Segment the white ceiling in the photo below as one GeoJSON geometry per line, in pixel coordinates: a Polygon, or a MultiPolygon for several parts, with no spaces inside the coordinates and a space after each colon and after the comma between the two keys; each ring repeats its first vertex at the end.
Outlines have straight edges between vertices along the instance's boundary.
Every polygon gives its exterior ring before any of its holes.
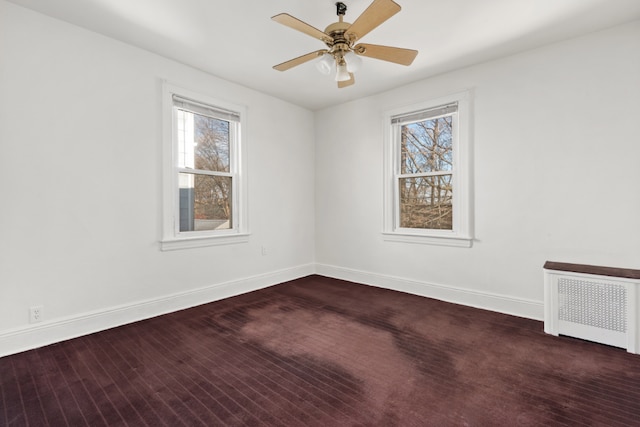
{"type": "MultiPolygon", "coordinates": [[[[354,86],[338,89],[331,77],[320,75],[312,61],[284,72],[274,71],[271,66],[324,47],[322,42],[270,20],[271,15],[286,12],[322,30],[336,20],[334,0],[18,0],[9,1],[159,54],[233,82],[267,93],[313,110],[380,92],[437,74],[634,20],[640,19],[640,0],[396,0],[402,7],[401,11],[363,38],[362,42],[416,49],[420,52],[412,65],[407,67],[365,57],[354,86]]],[[[372,0],[344,0],[348,7],[345,21],[353,22],[372,0]]]]}

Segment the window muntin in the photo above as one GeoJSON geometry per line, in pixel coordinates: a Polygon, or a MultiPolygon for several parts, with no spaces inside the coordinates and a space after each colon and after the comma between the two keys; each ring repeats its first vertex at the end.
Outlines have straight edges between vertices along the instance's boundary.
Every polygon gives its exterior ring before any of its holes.
{"type": "Polygon", "coordinates": [[[470,159],[469,126],[470,120],[469,93],[464,92],[385,113],[385,189],[384,232],[385,240],[440,244],[458,246],[471,246],[470,190],[470,159]]]}
{"type": "Polygon", "coordinates": [[[245,108],[214,100],[204,95],[164,84],[166,122],[165,126],[166,144],[165,154],[164,217],[163,250],[231,243],[235,241],[246,241],[247,232],[246,221],[246,183],[243,170],[247,160],[242,157],[241,129],[245,108]]]}

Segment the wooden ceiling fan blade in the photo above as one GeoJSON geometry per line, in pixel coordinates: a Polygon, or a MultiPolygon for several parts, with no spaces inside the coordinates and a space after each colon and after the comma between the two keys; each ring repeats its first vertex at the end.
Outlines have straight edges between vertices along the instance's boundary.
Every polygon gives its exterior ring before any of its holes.
{"type": "Polygon", "coordinates": [[[395,63],[407,66],[410,65],[418,54],[417,50],[406,49],[379,45],[367,44],[359,44],[354,47],[354,51],[359,55],[395,63]]]}
{"type": "Polygon", "coordinates": [[[350,79],[345,81],[338,81],[338,88],[343,88],[354,84],[355,82],[355,77],[353,73],[349,73],[350,79]]]}
{"type": "Polygon", "coordinates": [[[275,66],[273,68],[279,71],[285,71],[289,69],[307,62],[319,57],[328,52],[325,48],[322,50],[314,51],[282,63],[275,66]]]}
{"type": "Polygon", "coordinates": [[[401,10],[401,6],[391,0],[374,0],[369,6],[346,31],[347,36],[353,41],[360,39],[372,30],[397,13],[401,10]]]}
{"type": "Polygon", "coordinates": [[[279,23],[318,39],[324,42],[332,42],[333,38],[322,31],[286,13],[282,13],[272,17],[271,19],[279,23]]]}

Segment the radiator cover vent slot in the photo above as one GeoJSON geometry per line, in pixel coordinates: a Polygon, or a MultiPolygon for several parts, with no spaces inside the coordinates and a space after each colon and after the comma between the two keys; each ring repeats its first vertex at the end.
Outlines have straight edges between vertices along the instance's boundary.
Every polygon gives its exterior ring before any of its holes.
{"type": "Polygon", "coordinates": [[[545,301],[544,332],[554,335],[565,335],[623,348],[632,353],[640,353],[637,334],[638,329],[637,320],[638,293],[637,289],[640,284],[640,270],[621,269],[574,264],[547,262],[544,267],[545,301]]]}
{"type": "Polygon", "coordinates": [[[622,285],[561,277],[558,280],[559,316],[559,320],[626,333],[627,329],[627,301],[626,288],[622,285]]]}

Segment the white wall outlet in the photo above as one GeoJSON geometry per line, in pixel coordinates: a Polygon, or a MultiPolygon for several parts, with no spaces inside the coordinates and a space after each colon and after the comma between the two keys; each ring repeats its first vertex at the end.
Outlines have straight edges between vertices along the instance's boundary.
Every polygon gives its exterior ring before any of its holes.
{"type": "Polygon", "coordinates": [[[43,307],[44,306],[40,305],[38,306],[34,306],[30,307],[30,323],[34,323],[41,322],[43,319],[43,307]]]}
{"type": "Polygon", "coordinates": [[[261,249],[262,256],[266,256],[268,252],[267,253],[267,249],[266,246],[262,246],[261,249]]]}

